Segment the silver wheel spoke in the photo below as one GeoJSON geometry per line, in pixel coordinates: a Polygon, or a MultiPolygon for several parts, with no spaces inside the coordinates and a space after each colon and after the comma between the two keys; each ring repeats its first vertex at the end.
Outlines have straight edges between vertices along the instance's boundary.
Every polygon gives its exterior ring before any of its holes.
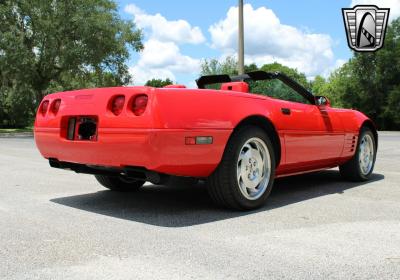
{"type": "Polygon", "coordinates": [[[264,141],[259,138],[251,138],[243,145],[240,151],[237,163],[237,179],[240,190],[244,197],[250,200],[254,200],[260,197],[265,191],[269,183],[271,166],[271,161],[269,151],[264,141]]]}
{"type": "Polygon", "coordinates": [[[365,175],[369,174],[371,170],[373,165],[374,155],[375,149],[373,140],[369,134],[365,134],[361,140],[359,150],[359,161],[361,172],[365,175]]]}
{"type": "Polygon", "coordinates": [[[248,161],[251,156],[251,147],[247,146],[244,146],[242,149],[242,150],[239,156],[239,161],[241,161],[248,162],[248,161]],[[246,150],[243,149],[246,148],[246,150]]]}
{"type": "Polygon", "coordinates": [[[242,183],[240,185],[241,191],[247,194],[248,196],[248,190],[246,186],[244,184],[242,180],[242,183]]]}

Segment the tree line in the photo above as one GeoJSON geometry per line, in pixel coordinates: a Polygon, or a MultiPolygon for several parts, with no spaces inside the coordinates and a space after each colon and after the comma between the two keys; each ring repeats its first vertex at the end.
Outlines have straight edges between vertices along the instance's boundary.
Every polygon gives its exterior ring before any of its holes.
{"type": "Polygon", "coordinates": [[[400,130],[400,26],[400,18],[396,18],[388,27],[383,48],[375,52],[369,53],[354,53],[353,57],[341,67],[332,73],[329,78],[325,80],[321,77],[317,77],[313,83],[313,90],[330,98],[335,106],[347,108],[354,108],[363,112],[375,121],[379,129],[384,130],[400,130]]]}
{"type": "MultiPolygon", "coordinates": [[[[131,52],[137,52],[143,50],[142,33],[131,21],[124,20],[119,16],[116,3],[111,0],[81,0],[58,1],[28,0],[2,0],[0,6],[0,127],[24,127],[32,124],[38,104],[45,95],[54,92],[83,88],[117,86],[132,84],[135,80],[129,75],[127,63],[131,52]]],[[[317,76],[310,82],[304,73],[292,68],[276,63],[267,64],[260,67],[254,64],[245,66],[247,72],[260,69],[266,71],[280,71],[293,78],[315,94],[327,96],[334,107],[354,108],[363,112],[373,119],[380,130],[400,130],[400,17],[389,24],[383,49],[372,53],[354,53],[351,59],[327,77],[317,76]]],[[[237,60],[229,56],[224,62],[214,59],[202,61],[201,75],[226,73],[232,75],[237,73],[237,60]]],[[[291,93],[277,81],[250,84],[252,91],[259,93],[288,99],[291,93]]],[[[150,86],[161,87],[172,83],[170,79],[164,80],[156,77],[145,84],[150,86]]]]}
{"type": "Polygon", "coordinates": [[[0,6],[0,127],[22,127],[32,124],[36,109],[42,98],[47,94],[54,92],[82,88],[124,85],[130,83],[132,78],[129,74],[126,62],[131,51],[139,51],[143,48],[141,31],[137,29],[131,21],[122,20],[119,16],[116,3],[111,0],[79,0],[57,1],[29,0],[2,0],[0,6]]]}

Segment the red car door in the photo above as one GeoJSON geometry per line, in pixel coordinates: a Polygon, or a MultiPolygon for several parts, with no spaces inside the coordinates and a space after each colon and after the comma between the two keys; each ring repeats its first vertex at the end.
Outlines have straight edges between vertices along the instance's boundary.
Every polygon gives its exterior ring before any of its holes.
{"type": "Polygon", "coordinates": [[[285,151],[285,159],[282,163],[282,169],[295,172],[305,169],[325,167],[335,163],[339,158],[343,148],[344,138],[343,126],[340,120],[336,115],[335,111],[329,107],[325,106],[319,106],[288,101],[278,100],[277,103],[279,111],[278,131],[284,135],[285,151]]]}

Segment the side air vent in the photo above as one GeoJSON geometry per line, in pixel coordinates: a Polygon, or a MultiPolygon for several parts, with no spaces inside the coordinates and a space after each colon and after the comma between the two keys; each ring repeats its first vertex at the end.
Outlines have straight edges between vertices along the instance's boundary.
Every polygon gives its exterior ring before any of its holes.
{"type": "Polygon", "coordinates": [[[346,135],[345,142],[344,150],[347,152],[353,153],[356,147],[357,143],[357,136],[353,135],[346,135]]]}

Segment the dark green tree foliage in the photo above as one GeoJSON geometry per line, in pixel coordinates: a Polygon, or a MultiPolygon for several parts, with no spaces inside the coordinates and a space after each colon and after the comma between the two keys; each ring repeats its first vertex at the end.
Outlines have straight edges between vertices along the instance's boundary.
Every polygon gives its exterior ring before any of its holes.
{"type": "Polygon", "coordinates": [[[314,95],[320,95],[328,97],[331,102],[332,106],[339,107],[348,108],[352,108],[352,105],[345,102],[344,97],[343,99],[344,94],[349,94],[353,93],[358,90],[354,81],[354,77],[352,75],[352,69],[350,64],[346,63],[341,67],[333,72],[327,80],[319,76],[316,77],[312,83],[312,91],[314,95]]]}
{"type": "MultiPolygon", "coordinates": [[[[237,60],[233,57],[231,56],[227,56],[224,61],[220,62],[220,61],[216,59],[204,60],[201,65],[201,75],[215,75],[220,74],[237,75],[238,73],[238,64],[237,60]]],[[[222,84],[214,84],[212,85],[207,85],[207,88],[212,89],[219,89],[221,85],[222,84]]]]}
{"type": "MultiPolygon", "coordinates": [[[[255,93],[261,94],[280,99],[289,100],[299,102],[307,102],[304,98],[295,92],[289,87],[280,81],[278,80],[270,80],[266,81],[261,81],[251,82],[250,85],[251,91],[255,93]]],[[[285,74],[299,83],[305,87],[305,88],[310,89],[310,84],[307,80],[306,76],[302,73],[298,72],[298,70],[283,65],[279,63],[275,62],[275,63],[264,65],[259,69],[268,72],[280,72],[285,74]]]]}
{"type": "Polygon", "coordinates": [[[354,53],[354,56],[348,62],[331,74],[326,84],[320,87],[321,94],[327,96],[332,99],[333,105],[348,108],[352,108],[357,109],[363,112],[375,121],[379,129],[394,130],[400,130],[400,27],[400,17],[391,23],[388,28],[383,48],[373,53],[354,53]]]}
{"type": "Polygon", "coordinates": [[[145,86],[155,87],[157,88],[161,88],[168,85],[172,85],[173,83],[173,81],[168,78],[164,80],[160,79],[152,79],[146,82],[145,86]]]}
{"type": "Polygon", "coordinates": [[[227,56],[224,61],[220,62],[220,61],[216,59],[204,60],[201,65],[201,75],[215,75],[220,74],[237,75],[238,71],[238,64],[237,60],[233,57],[231,56],[227,56]]]}
{"type": "Polygon", "coordinates": [[[377,53],[380,55],[379,78],[382,84],[382,91],[379,96],[379,102],[381,99],[383,107],[380,111],[380,114],[378,118],[378,125],[384,129],[395,130],[400,130],[400,18],[397,18],[389,27],[383,51],[377,53]]]}
{"type": "Polygon", "coordinates": [[[113,86],[127,84],[131,79],[125,62],[129,56],[129,50],[139,51],[143,48],[141,40],[142,36],[132,23],[121,19],[118,14],[116,4],[111,0],[88,0],[84,1],[76,0],[63,1],[47,0],[6,0],[0,2],[0,126],[23,126],[32,120],[36,108],[41,100],[46,94],[57,91],[91,87],[113,86]]]}
{"type": "MultiPolygon", "coordinates": [[[[278,80],[272,80],[270,81],[263,81],[251,82],[249,83],[251,92],[266,95],[273,97],[296,101],[305,101],[302,97],[295,93],[288,87],[278,80]]],[[[204,60],[201,66],[201,75],[210,75],[219,74],[238,75],[237,67],[238,68],[237,60],[233,57],[228,57],[223,61],[221,62],[216,59],[204,60]]],[[[282,72],[294,79],[309,89],[310,85],[303,73],[299,73],[296,69],[293,69],[275,62],[275,63],[265,65],[260,68],[258,68],[256,64],[245,65],[245,72],[249,72],[259,70],[263,70],[269,72],[282,72]]],[[[220,84],[207,86],[211,88],[217,89],[220,88],[220,84]]]]}

